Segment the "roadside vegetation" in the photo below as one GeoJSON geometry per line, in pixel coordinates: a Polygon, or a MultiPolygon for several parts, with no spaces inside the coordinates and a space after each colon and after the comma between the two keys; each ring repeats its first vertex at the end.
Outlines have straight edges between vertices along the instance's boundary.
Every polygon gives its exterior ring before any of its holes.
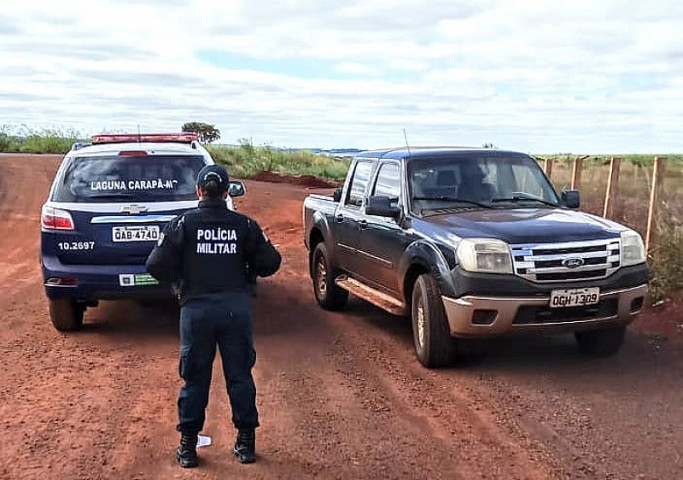
{"type": "Polygon", "coordinates": [[[25,126],[20,128],[12,131],[7,127],[0,127],[0,152],[10,153],[53,154],[64,154],[70,149],[74,142],[78,141],[79,134],[73,130],[49,129],[36,130],[25,126]]]}
{"type": "Polygon", "coordinates": [[[242,139],[237,146],[206,146],[216,162],[225,164],[232,175],[242,178],[248,178],[263,172],[275,173],[282,175],[309,175],[335,181],[340,181],[344,179],[350,163],[350,159],[336,159],[325,155],[315,154],[304,150],[294,151],[289,151],[277,149],[267,146],[255,147],[248,140],[242,139]]]}
{"type": "MultiPolygon", "coordinates": [[[[249,178],[264,172],[286,175],[308,175],[340,183],[345,178],[350,162],[350,158],[334,158],[301,150],[290,151],[266,146],[254,146],[249,140],[241,139],[236,146],[205,145],[217,163],[225,164],[233,177],[249,178]]],[[[683,175],[683,154],[668,154],[668,165],[659,214],[657,247],[652,252],[650,262],[652,273],[651,283],[653,299],[656,303],[662,298],[663,292],[683,289],[683,175]]],[[[645,234],[653,155],[620,155],[622,159],[619,189],[614,205],[612,219],[645,234]]],[[[65,154],[75,141],[89,141],[73,130],[46,129],[36,130],[25,126],[11,131],[6,127],[0,127],[0,152],[40,154],[40,153],[65,154]]],[[[601,215],[611,155],[596,155],[585,159],[580,189],[582,197],[582,210],[601,215]]],[[[555,161],[552,173],[552,181],[558,190],[569,188],[573,155],[538,155],[539,160],[551,158],[555,161]]]]}

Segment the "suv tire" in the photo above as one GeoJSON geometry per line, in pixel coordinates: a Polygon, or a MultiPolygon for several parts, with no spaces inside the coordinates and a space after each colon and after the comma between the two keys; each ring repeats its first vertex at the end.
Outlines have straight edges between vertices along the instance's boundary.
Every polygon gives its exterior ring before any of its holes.
{"type": "Polygon", "coordinates": [[[422,274],[417,279],[413,288],[411,312],[414,346],[417,358],[422,365],[428,368],[448,366],[454,362],[456,355],[457,341],[451,337],[447,320],[437,282],[432,274],[422,274]]]}
{"type": "Polygon", "coordinates": [[[330,310],[340,310],[347,304],[349,293],[335,284],[334,277],[325,245],[321,241],[315,248],[311,260],[311,269],[314,293],[317,302],[323,309],[330,310]]]}
{"type": "Polygon", "coordinates": [[[49,311],[52,324],[58,331],[71,331],[80,329],[83,324],[83,318],[85,310],[85,305],[79,304],[70,299],[48,299],[49,303],[49,311]]]}
{"type": "Polygon", "coordinates": [[[610,356],[616,354],[620,349],[624,341],[625,335],[626,327],[623,326],[619,327],[613,327],[596,330],[585,331],[579,332],[575,332],[575,337],[580,351],[591,356],[602,357],[610,356]]]}

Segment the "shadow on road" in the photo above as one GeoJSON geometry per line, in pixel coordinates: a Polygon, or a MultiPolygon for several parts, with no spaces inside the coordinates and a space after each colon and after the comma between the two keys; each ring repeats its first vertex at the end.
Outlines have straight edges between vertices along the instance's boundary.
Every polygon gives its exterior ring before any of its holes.
{"type": "MultiPolygon", "coordinates": [[[[615,375],[631,377],[635,380],[667,368],[678,368],[683,362],[683,353],[673,344],[669,344],[659,338],[629,329],[623,349],[615,356],[606,358],[595,358],[579,353],[573,334],[544,335],[540,334],[521,334],[495,339],[480,340],[467,349],[467,358],[453,368],[485,372],[490,374],[501,373],[536,374],[540,371],[546,372],[551,371],[556,374],[585,375],[596,380],[605,375],[615,375]]],[[[350,301],[345,312],[349,321],[359,322],[372,328],[375,334],[389,336],[392,341],[404,348],[412,348],[413,338],[410,318],[393,316],[365,302],[355,299],[350,301]]]]}
{"type": "Polygon", "coordinates": [[[86,311],[83,329],[76,334],[85,336],[94,335],[105,337],[115,340],[130,339],[144,339],[157,338],[165,340],[176,339],[178,335],[178,329],[179,307],[172,301],[159,301],[144,305],[133,301],[104,301],[94,308],[90,308],[86,311]]]}
{"type": "MultiPolygon", "coordinates": [[[[71,334],[86,335],[95,334],[112,337],[125,336],[137,338],[153,337],[168,338],[177,338],[180,309],[175,300],[159,301],[143,304],[133,301],[121,300],[119,301],[102,301],[99,305],[86,311],[83,330],[71,334]]],[[[326,313],[319,308],[308,291],[300,285],[277,281],[262,281],[259,287],[258,295],[252,301],[254,312],[254,331],[256,336],[266,336],[315,330],[321,326],[321,319],[326,313]]]]}

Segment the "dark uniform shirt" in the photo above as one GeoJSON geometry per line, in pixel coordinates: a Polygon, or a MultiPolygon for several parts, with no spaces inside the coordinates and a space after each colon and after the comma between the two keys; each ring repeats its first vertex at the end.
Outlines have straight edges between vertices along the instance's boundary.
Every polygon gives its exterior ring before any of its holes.
{"type": "Polygon", "coordinates": [[[248,275],[269,276],[277,271],[282,259],[255,221],[244,215],[229,210],[222,199],[201,200],[198,207],[178,216],[165,227],[160,239],[146,262],[147,271],[160,281],[173,283],[180,286],[181,303],[203,295],[219,294],[225,292],[247,292],[248,275]]]}

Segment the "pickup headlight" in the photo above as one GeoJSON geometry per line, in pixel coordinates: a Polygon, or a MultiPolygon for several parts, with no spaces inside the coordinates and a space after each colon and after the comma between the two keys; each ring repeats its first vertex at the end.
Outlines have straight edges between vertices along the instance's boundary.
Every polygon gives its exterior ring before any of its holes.
{"type": "Polygon", "coordinates": [[[646,261],[646,256],[645,249],[642,238],[637,232],[630,230],[621,233],[621,245],[620,266],[627,266],[639,264],[646,261]]]}
{"type": "Polygon", "coordinates": [[[493,239],[463,239],[457,247],[456,254],[461,267],[466,271],[484,273],[512,273],[512,261],[508,245],[504,241],[493,239]]]}

